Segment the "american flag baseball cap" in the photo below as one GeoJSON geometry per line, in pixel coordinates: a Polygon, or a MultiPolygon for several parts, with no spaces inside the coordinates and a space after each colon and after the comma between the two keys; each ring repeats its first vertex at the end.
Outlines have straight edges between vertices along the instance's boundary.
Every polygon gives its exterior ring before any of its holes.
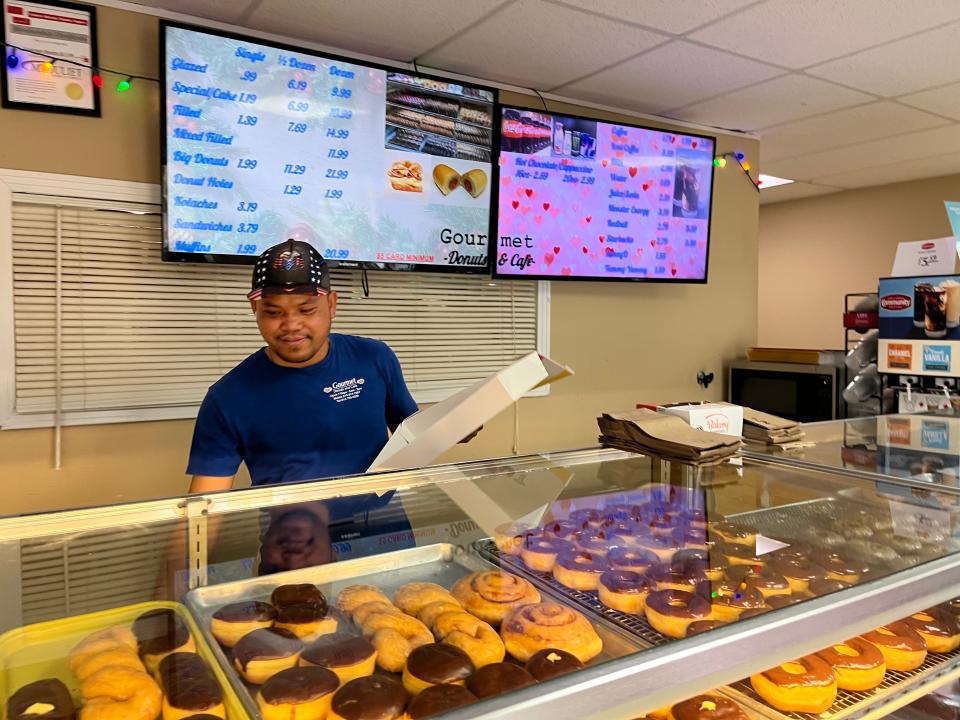
{"type": "Polygon", "coordinates": [[[317,250],[308,243],[289,239],[284,242],[269,248],[260,255],[254,268],[252,280],[252,291],[246,296],[252,300],[265,295],[282,294],[308,294],[327,295],[330,291],[329,270],[325,261],[317,250]]]}

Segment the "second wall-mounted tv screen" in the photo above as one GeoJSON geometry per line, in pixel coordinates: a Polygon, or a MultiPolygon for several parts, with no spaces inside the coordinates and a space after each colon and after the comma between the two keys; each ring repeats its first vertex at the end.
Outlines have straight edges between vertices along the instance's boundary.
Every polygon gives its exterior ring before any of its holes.
{"type": "Polygon", "coordinates": [[[265,249],[288,238],[307,241],[338,265],[425,270],[487,272],[495,95],[493,89],[414,74],[253,39],[166,23],[162,26],[164,114],[164,259],[176,261],[251,262],[265,249]]]}
{"type": "Polygon", "coordinates": [[[691,282],[703,282],[707,280],[715,138],[504,106],[500,119],[500,169],[498,229],[490,244],[496,276],[517,278],[691,282]]]}

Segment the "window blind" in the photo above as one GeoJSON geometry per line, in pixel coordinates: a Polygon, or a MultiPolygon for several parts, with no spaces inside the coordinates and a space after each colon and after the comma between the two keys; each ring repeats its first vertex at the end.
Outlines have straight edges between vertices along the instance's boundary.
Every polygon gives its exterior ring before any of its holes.
{"type": "MultiPolygon", "coordinates": [[[[12,206],[12,234],[15,353],[15,410],[18,415],[50,414],[59,410],[66,416],[94,411],[198,405],[208,387],[263,343],[244,295],[249,289],[250,267],[167,263],[160,261],[161,229],[157,206],[83,200],[74,202],[14,194],[12,206]]],[[[536,283],[491,281],[489,277],[370,272],[370,297],[363,297],[359,270],[334,270],[331,280],[340,297],[333,331],[383,339],[396,351],[413,394],[455,390],[498,369],[516,356],[537,349],[539,295],[536,283]]]]}

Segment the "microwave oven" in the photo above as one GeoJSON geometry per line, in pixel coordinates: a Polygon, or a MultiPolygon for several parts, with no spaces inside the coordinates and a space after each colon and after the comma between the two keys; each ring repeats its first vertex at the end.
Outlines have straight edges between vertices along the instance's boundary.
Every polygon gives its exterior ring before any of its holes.
{"type": "Polygon", "coordinates": [[[729,363],[728,394],[730,402],[800,422],[812,422],[837,419],[840,415],[841,387],[841,368],[833,364],[812,364],[784,363],[739,360],[729,363]]]}

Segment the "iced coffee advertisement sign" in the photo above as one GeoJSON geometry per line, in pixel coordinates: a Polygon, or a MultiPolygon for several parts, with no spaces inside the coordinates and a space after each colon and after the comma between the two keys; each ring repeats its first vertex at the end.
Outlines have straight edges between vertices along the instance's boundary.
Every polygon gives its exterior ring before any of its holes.
{"type": "Polygon", "coordinates": [[[960,376],[960,275],[922,276],[881,279],[879,287],[880,320],[879,333],[878,364],[880,372],[915,375],[960,376]]]}
{"type": "Polygon", "coordinates": [[[95,7],[49,0],[45,2],[24,2],[20,0],[3,0],[3,40],[6,45],[3,78],[3,106],[12,108],[42,110],[99,116],[99,95],[93,83],[91,66],[97,66],[95,7]]]}

